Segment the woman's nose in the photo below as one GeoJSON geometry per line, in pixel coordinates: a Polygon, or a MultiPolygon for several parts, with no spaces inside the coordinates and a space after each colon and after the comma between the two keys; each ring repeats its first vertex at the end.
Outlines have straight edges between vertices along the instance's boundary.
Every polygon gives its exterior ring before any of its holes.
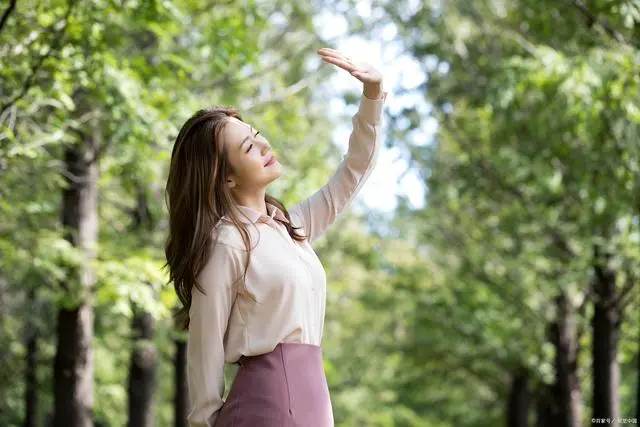
{"type": "Polygon", "coordinates": [[[266,142],[262,142],[262,154],[267,153],[265,152],[269,151],[270,147],[269,143],[265,141],[266,142]]]}

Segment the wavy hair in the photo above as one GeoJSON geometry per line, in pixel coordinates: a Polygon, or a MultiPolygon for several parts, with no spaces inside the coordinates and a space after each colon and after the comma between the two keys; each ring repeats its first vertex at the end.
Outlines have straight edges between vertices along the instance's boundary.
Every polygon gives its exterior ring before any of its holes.
{"type": "MultiPolygon", "coordinates": [[[[213,107],[199,110],[186,121],[179,132],[173,147],[165,193],[165,198],[169,215],[169,232],[165,245],[166,264],[162,267],[169,271],[169,283],[173,284],[181,305],[175,314],[177,327],[188,331],[189,323],[189,311],[192,300],[192,292],[194,285],[200,292],[205,293],[204,289],[197,281],[197,277],[207,263],[212,247],[216,243],[213,238],[213,230],[225,214],[239,230],[246,249],[249,254],[242,279],[245,279],[250,260],[250,236],[246,225],[240,221],[235,207],[236,203],[225,181],[232,169],[219,137],[230,116],[242,121],[239,111],[235,108],[213,107]]],[[[265,201],[281,209],[287,219],[291,221],[289,213],[282,202],[274,197],[266,194],[265,201]]],[[[304,241],[306,236],[297,234],[296,230],[301,228],[282,221],[293,240],[304,241]]]]}

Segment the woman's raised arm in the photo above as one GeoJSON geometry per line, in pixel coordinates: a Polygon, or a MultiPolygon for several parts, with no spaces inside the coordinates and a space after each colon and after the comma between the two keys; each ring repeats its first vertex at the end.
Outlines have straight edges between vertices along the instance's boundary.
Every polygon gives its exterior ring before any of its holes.
{"type": "Polygon", "coordinates": [[[325,62],[334,64],[347,71],[363,83],[363,91],[357,113],[352,117],[353,130],[349,138],[348,152],[343,158],[336,171],[325,185],[300,203],[289,210],[290,215],[298,224],[303,226],[310,243],[325,233],[328,228],[359,192],[375,166],[381,145],[381,127],[382,109],[387,93],[382,88],[382,76],[375,68],[366,64],[356,64],[356,62],[334,50],[322,48],[318,52],[325,62]]]}

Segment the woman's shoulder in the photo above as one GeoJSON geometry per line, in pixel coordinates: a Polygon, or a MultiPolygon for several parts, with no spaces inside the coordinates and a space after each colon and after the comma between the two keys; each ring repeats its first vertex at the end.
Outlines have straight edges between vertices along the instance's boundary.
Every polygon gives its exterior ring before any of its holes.
{"type": "Polygon", "coordinates": [[[240,232],[233,223],[220,220],[216,225],[212,231],[212,238],[215,245],[224,245],[237,250],[244,250],[244,244],[240,232]]]}

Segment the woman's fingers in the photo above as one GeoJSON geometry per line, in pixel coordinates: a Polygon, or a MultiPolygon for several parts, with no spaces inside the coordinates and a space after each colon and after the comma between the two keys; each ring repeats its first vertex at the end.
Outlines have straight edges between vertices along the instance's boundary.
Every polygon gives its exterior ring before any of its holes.
{"type": "Polygon", "coordinates": [[[331,56],[341,56],[339,57],[345,56],[336,50],[328,48],[320,48],[317,53],[324,54],[331,56]]]}
{"type": "Polygon", "coordinates": [[[337,58],[332,56],[331,57],[325,56],[323,56],[322,59],[324,61],[338,66],[350,72],[351,72],[358,69],[353,64],[342,59],[337,58]]]}
{"type": "Polygon", "coordinates": [[[317,53],[321,56],[324,62],[333,64],[349,72],[353,76],[364,83],[378,83],[382,81],[382,74],[369,64],[354,60],[350,57],[343,54],[333,49],[327,48],[320,48],[317,53]]]}
{"type": "Polygon", "coordinates": [[[327,57],[328,58],[334,58],[338,60],[347,61],[351,61],[353,60],[349,57],[337,51],[330,49],[326,48],[322,48],[318,50],[318,54],[320,54],[323,58],[327,57]]]}

